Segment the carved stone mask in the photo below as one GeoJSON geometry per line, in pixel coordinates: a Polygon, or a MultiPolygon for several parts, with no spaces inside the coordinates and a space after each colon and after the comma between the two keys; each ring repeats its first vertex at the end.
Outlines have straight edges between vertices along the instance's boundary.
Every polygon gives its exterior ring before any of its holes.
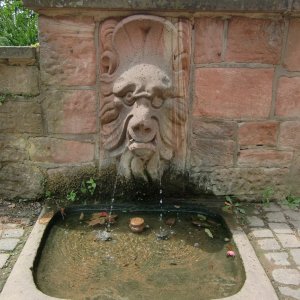
{"type": "MultiPolygon", "coordinates": [[[[138,59],[127,62],[121,61],[121,65],[112,67],[112,63],[108,62],[108,67],[102,67],[106,72],[102,78],[102,91],[103,100],[100,113],[102,128],[102,142],[110,157],[116,157],[119,161],[119,170],[125,177],[142,177],[146,179],[158,179],[166,166],[175,157],[182,161],[185,150],[185,127],[187,116],[187,105],[184,93],[182,89],[183,84],[179,84],[175,81],[183,77],[175,74],[179,72],[168,65],[168,61],[160,66],[156,64],[155,56],[143,59],[143,55],[137,55],[138,59]],[[111,71],[115,68],[116,72],[111,71]]],[[[103,65],[107,64],[107,58],[113,56],[106,52],[106,57],[103,57],[103,65]]],[[[176,57],[176,53],[172,53],[171,58],[176,57]]],[[[147,21],[152,20],[147,15],[147,21]]],[[[164,28],[162,23],[159,28],[164,28]]],[[[153,17],[156,22],[157,17],[153,17]]],[[[116,53],[113,48],[112,53],[116,53]]],[[[118,55],[120,65],[120,55],[118,55]]]]}

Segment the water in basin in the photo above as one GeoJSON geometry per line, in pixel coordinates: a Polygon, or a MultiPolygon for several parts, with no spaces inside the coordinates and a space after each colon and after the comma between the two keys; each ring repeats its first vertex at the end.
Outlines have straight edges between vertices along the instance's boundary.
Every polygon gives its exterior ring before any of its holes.
{"type": "Polygon", "coordinates": [[[45,294],[59,298],[78,299],[213,299],[235,294],[243,285],[245,278],[243,265],[234,244],[230,239],[230,233],[221,219],[206,215],[207,219],[203,221],[204,212],[181,212],[169,211],[163,213],[163,230],[167,231],[167,238],[159,238],[161,224],[159,211],[126,211],[117,209],[112,213],[118,215],[117,222],[110,227],[111,241],[105,241],[99,238],[99,232],[105,230],[104,225],[91,226],[88,224],[92,217],[93,213],[103,211],[103,209],[90,209],[83,212],[79,209],[67,211],[67,215],[63,220],[57,215],[56,219],[50,224],[35,263],[34,277],[37,287],[45,294]],[[142,233],[132,233],[128,227],[129,220],[134,217],[142,217],[145,221],[146,226],[142,233]],[[234,250],[237,254],[235,259],[226,255],[228,250],[234,250]],[[213,238],[209,236],[211,232],[213,238]]]}

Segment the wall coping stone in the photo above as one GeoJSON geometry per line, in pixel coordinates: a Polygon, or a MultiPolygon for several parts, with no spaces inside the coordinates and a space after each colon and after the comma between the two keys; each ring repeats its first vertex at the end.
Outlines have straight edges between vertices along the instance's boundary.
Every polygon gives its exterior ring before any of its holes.
{"type": "Polygon", "coordinates": [[[37,51],[36,47],[26,46],[0,46],[0,59],[36,59],[36,51],[37,51]]]}
{"type": "Polygon", "coordinates": [[[155,0],[157,1],[149,0],[79,0],[76,1],[72,0],[23,0],[25,6],[38,11],[44,9],[52,9],[75,8],[88,9],[111,10],[126,10],[143,11],[147,10],[172,11],[211,12],[270,12],[285,13],[300,12],[300,0],[209,0],[211,1],[203,0],[155,0]]]}

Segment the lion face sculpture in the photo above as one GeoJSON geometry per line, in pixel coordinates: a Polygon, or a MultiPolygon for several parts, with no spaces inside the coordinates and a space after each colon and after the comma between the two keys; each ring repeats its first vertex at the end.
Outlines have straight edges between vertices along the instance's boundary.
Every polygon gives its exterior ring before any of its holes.
{"type": "Polygon", "coordinates": [[[166,166],[175,158],[182,161],[184,151],[187,113],[187,105],[183,95],[178,90],[173,71],[150,62],[137,62],[114,74],[121,74],[104,81],[102,88],[103,101],[100,111],[102,140],[105,150],[113,157],[119,161],[119,172],[126,177],[141,177],[147,180],[159,179],[166,166]]]}

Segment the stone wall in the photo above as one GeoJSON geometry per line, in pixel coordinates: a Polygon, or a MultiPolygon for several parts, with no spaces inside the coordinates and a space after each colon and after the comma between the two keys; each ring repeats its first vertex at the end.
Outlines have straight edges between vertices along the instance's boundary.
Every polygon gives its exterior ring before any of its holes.
{"type": "Polygon", "coordinates": [[[44,177],[41,169],[30,159],[29,152],[31,138],[44,135],[42,111],[39,82],[39,69],[36,49],[27,47],[1,47],[0,50],[0,197],[12,199],[17,198],[31,199],[40,197],[43,193],[43,187],[44,177]]]}
{"type": "Polygon", "coordinates": [[[190,171],[197,185],[203,185],[216,194],[258,195],[267,187],[272,187],[279,195],[289,191],[298,195],[300,191],[299,164],[300,140],[300,18],[277,18],[233,16],[228,18],[216,17],[217,18],[205,17],[195,19],[194,82],[191,129],[190,171]]]}
{"type": "MultiPolygon", "coordinates": [[[[192,30],[191,39],[189,109],[187,137],[186,170],[189,179],[185,186],[186,193],[212,193],[216,195],[236,195],[244,199],[260,199],[265,188],[273,188],[275,199],[281,199],[289,193],[300,195],[300,19],[297,15],[297,2],[293,4],[296,12],[283,15],[280,7],[274,13],[227,12],[161,12],[150,11],[151,13],[172,20],[180,15],[190,22],[192,30]]],[[[43,184],[47,177],[70,170],[103,164],[100,119],[101,96],[100,89],[100,60],[101,54],[99,30],[103,21],[109,17],[118,20],[137,12],[121,11],[88,10],[84,7],[75,8],[70,7],[60,8],[54,4],[50,11],[42,1],[27,1],[29,6],[33,7],[40,13],[39,24],[40,35],[39,64],[37,64],[35,49],[25,50],[0,50],[0,92],[8,95],[0,108],[0,168],[0,196],[7,198],[36,198],[43,194],[43,184]]]]}

